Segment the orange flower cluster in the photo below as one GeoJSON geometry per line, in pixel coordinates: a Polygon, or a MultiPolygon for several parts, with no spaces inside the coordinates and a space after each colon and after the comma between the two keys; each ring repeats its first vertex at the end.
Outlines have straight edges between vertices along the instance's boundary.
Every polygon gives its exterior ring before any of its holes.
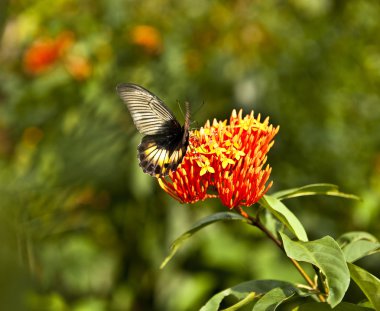
{"type": "Polygon", "coordinates": [[[64,64],[66,69],[73,78],[77,80],[83,80],[90,76],[92,69],[90,63],[86,57],[68,52],[74,43],[74,33],[67,31],[63,32],[54,39],[50,38],[41,38],[34,42],[27,50],[24,55],[24,67],[26,72],[32,75],[39,75],[44,73],[50,69],[61,60],[64,64]]]}
{"type": "Polygon", "coordinates": [[[24,56],[24,67],[27,72],[34,75],[37,75],[42,73],[49,69],[53,65],[61,58],[63,54],[73,43],[74,38],[72,32],[62,32],[58,37],[54,39],[50,38],[42,38],[34,42],[29,48],[26,52],[24,56]]]}
{"type": "Polygon", "coordinates": [[[261,122],[260,115],[255,119],[253,112],[243,118],[240,110],[238,114],[234,109],[230,118],[230,124],[225,121],[219,121],[214,120],[212,126],[209,121],[199,130],[190,132],[189,148],[180,166],[166,178],[162,178],[158,180],[161,187],[174,198],[183,203],[192,203],[208,198],[219,197],[222,203],[230,209],[255,204],[268,190],[273,182],[267,183],[272,168],[267,164],[264,168],[267,158],[267,154],[273,144],[273,138],[280,128],[271,126],[268,118],[261,122]]]}
{"type": "Polygon", "coordinates": [[[161,52],[162,48],[162,40],[160,32],[155,28],[151,26],[147,25],[140,25],[133,28],[131,32],[131,39],[134,44],[143,48],[146,53],[151,54],[157,54],[161,52]]]}
{"type": "Polygon", "coordinates": [[[90,76],[92,72],[92,67],[89,62],[87,58],[79,55],[69,55],[66,59],[65,63],[67,71],[71,74],[71,76],[77,80],[84,80],[90,76]]]}

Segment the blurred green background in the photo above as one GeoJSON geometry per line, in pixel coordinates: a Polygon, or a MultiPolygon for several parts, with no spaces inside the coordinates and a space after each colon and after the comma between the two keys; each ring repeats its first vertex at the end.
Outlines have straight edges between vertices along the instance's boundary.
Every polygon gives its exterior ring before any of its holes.
{"type": "MultiPolygon", "coordinates": [[[[380,1],[295,0],[289,1],[235,1],[101,0],[17,1],[3,0],[0,5],[1,48],[0,53],[0,296],[1,310],[198,310],[213,293],[246,280],[268,278],[302,282],[295,270],[272,244],[256,230],[240,224],[216,224],[195,235],[164,270],[159,270],[159,265],[167,253],[170,242],[199,218],[226,209],[215,199],[188,206],[180,205],[160,189],[155,180],[138,169],[136,149],[140,139],[127,110],[114,90],[119,82],[133,82],[144,86],[162,98],[183,123],[180,106],[186,99],[192,103],[194,128],[213,118],[226,119],[234,108],[242,108],[246,114],[251,110],[271,118],[272,123],[281,127],[269,156],[274,184],[272,191],[318,182],[328,182],[338,184],[341,190],[359,195],[363,200],[355,202],[338,199],[314,197],[289,201],[289,205],[305,224],[311,238],[319,238],[327,234],[336,238],[344,232],[354,230],[369,231],[379,238],[380,230],[380,1]]],[[[379,255],[373,256],[358,263],[379,277],[379,255]]],[[[353,286],[347,298],[350,302],[363,298],[353,286]]]]}

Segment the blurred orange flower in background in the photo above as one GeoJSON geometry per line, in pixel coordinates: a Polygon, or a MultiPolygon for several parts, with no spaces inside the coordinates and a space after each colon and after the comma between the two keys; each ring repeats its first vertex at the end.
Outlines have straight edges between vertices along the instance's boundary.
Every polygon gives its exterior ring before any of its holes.
{"type": "Polygon", "coordinates": [[[225,121],[219,121],[214,120],[212,125],[208,122],[201,129],[190,132],[189,148],[180,166],[174,172],[170,172],[168,177],[158,179],[160,186],[174,198],[183,203],[192,203],[208,198],[219,197],[222,203],[231,209],[244,206],[250,206],[258,201],[271,187],[272,183],[267,184],[272,168],[267,164],[264,168],[267,158],[267,154],[273,145],[273,138],[280,128],[271,126],[268,118],[261,122],[260,115],[255,119],[253,112],[242,119],[242,110],[238,113],[234,110],[230,118],[230,124],[225,121]]]}
{"type": "Polygon", "coordinates": [[[27,50],[24,55],[23,60],[25,71],[33,75],[37,75],[42,73],[46,71],[52,67],[63,55],[66,50],[73,44],[74,40],[74,36],[72,32],[65,31],[67,32],[63,32],[54,39],[50,38],[41,38],[35,41],[27,50]]]}
{"type": "Polygon", "coordinates": [[[151,54],[157,54],[161,52],[162,48],[162,40],[161,33],[155,28],[151,26],[147,25],[140,25],[133,27],[131,33],[131,37],[132,43],[143,48],[146,53],[151,54]]]}
{"type": "Polygon", "coordinates": [[[83,80],[90,76],[92,71],[92,67],[90,63],[86,57],[78,55],[70,55],[66,58],[65,65],[67,70],[75,80],[83,80]]]}

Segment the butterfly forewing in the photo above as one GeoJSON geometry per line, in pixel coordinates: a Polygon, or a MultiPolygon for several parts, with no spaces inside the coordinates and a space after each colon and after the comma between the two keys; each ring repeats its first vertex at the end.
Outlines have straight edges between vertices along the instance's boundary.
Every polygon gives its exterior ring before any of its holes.
{"type": "Polygon", "coordinates": [[[116,87],[119,95],[127,106],[131,114],[133,120],[139,132],[144,135],[153,135],[158,134],[164,121],[176,120],[174,116],[159,98],[144,88],[134,84],[121,84],[116,87]]]}
{"type": "Polygon", "coordinates": [[[132,116],[132,118],[137,128],[144,136],[138,148],[138,156],[140,161],[140,165],[145,173],[158,177],[166,176],[170,171],[174,171],[182,161],[186,153],[188,145],[188,131],[190,118],[189,105],[185,105],[187,110],[186,115],[185,126],[181,126],[174,116],[159,98],[144,88],[134,84],[122,84],[117,87],[118,93],[126,104],[132,116]]]}

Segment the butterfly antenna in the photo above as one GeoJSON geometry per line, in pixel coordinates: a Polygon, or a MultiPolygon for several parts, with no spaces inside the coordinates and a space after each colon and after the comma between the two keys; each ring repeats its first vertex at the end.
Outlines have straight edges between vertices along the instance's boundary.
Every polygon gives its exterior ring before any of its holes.
{"type": "Polygon", "coordinates": [[[190,122],[191,128],[192,129],[199,129],[200,126],[198,121],[196,120],[194,120],[190,122]]]}
{"type": "Polygon", "coordinates": [[[177,103],[180,109],[182,115],[185,119],[185,126],[187,122],[189,126],[190,124],[190,119],[191,115],[190,110],[190,104],[187,100],[185,103],[185,107],[186,111],[184,112],[181,105],[180,106],[179,101],[177,101],[177,103]]]}
{"type": "Polygon", "coordinates": [[[180,106],[180,102],[181,101],[177,100],[177,104],[180,110],[182,116],[185,117],[185,114],[183,110],[181,104],[180,106]]]}
{"type": "Polygon", "coordinates": [[[198,106],[194,113],[195,116],[200,110],[205,103],[206,102],[202,101],[202,104],[198,106]]]}

